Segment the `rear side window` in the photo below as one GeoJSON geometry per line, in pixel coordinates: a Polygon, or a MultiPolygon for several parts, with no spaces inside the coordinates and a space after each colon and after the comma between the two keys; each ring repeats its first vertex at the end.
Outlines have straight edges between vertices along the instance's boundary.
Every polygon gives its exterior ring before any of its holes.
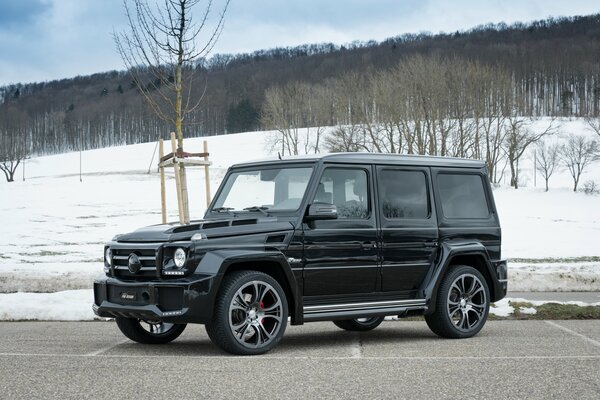
{"type": "Polygon", "coordinates": [[[420,171],[413,171],[385,169],[379,171],[379,188],[383,214],[386,219],[425,219],[429,217],[429,205],[427,193],[427,186],[425,174],[420,171]]]}
{"type": "Polygon", "coordinates": [[[490,212],[488,206],[484,189],[483,181],[480,175],[474,174],[456,174],[440,173],[437,179],[443,214],[447,219],[484,219],[489,217],[490,212]]]}

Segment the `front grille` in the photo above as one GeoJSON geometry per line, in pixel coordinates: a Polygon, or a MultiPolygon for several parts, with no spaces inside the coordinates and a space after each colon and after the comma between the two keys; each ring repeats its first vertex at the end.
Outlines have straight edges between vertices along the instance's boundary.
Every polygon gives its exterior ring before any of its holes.
{"type": "Polygon", "coordinates": [[[111,247],[113,256],[113,262],[115,277],[125,279],[146,280],[150,280],[157,277],[156,264],[156,249],[161,245],[150,246],[144,243],[144,248],[140,248],[141,246],[134,247],[135,245],[125,247],[123,246],[117,246],[111,247]],[[136,254],[142,265],[141,269],[137,273],[133,273],[128,269],[129,258],[131,254],[136,254]]]}

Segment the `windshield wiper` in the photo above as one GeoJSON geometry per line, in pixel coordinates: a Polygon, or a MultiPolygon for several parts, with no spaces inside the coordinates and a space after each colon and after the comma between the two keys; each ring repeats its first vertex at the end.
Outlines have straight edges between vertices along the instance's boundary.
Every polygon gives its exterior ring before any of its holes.
{"type": "Polygon", "coordinates": [[[265,210],[268,210],[268,207],[262,206],[250,206],[252,207],[247,207],[242,210],[249,211],[258,211],[263,213],[264,215],[269,216],[269,213],[265,210]]]}
{"type": "Polygon", "coordinates": [[[212,209],[211,212],[216,212],[220,213],[225,212],[229,213],[234,214],[231,210],[235,209],[232,207],[218,207],[212,209]]]}

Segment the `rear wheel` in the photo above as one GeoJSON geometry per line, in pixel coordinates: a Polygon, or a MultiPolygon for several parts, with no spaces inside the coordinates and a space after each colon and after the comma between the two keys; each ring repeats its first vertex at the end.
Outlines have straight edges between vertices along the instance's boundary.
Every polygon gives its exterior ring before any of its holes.
{"type": "Polygon", "coordinates": [[[436,308],[433,314],[425,316],[427,324],[433,332],[440,336],[448,338],[466,338],[474,336],[482,329],[487,319],[490,305],[490,294],[486,280],[480,272],[469,266],[456,266],[446,274],[440,286],[436,302],[436,308]]]}
{"type": "Polygon", "coordinates": [[[342,329],[350,331],[368,331],[374,329],[380,325],[383,321],[385,317],[368,317],[366,318],[359,318],[347,320],[342,320],[332,321],[335,325],[342,329]]]}
{"type": "Polygon", "coordinates": [[[206,331],[213,342],[227,352],[240,355],[253,355],[266,353],[279,343],[287,326],[288,312],[288,306],[285,293],[277,281],[269,275],[256,271],[239,271],[225,277],[215,303],[214,313],[211,321],[205,325],[206,331]]]}
{"type": "Polygon", "coordinates": [[[175,324],[163,322],[156,322],[130,318],[117,317],[116,320],[117,325],[123,334],[130,339],[137,342],[145,344],[163,344],[171,342],[181,335],[187,324],[175,324]]]}

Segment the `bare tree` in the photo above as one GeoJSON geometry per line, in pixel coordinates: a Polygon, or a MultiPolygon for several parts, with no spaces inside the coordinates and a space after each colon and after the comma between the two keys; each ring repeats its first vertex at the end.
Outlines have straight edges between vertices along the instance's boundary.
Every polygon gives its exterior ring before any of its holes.
{"type": "Polygon", "coordinates": [[[560,146],[557,144],[546,145],[543,141],[537,146],[537,162],[536,167],[537,171],[541,173],[545,181],[545,191],[549,191],[549,180],[553,173],[559,169],[560,165],[560,159],[559,154],[560,150],[560,146]]]}
{"type": "Polygon", "coordinates": [[[528,125],[525,117],[511,116],[507,118],[507,134],[504,144],[511,175],[510,185],[518,190],[519,161],[529,146],[536,143],[545,136],[554,133],[556,130],[554,118],[544,130],[535,132],[528,125]]]}
{"type": "Polygon", "coordinates": [[[593,117],[589,117],[585,119],[589,127],[599,136],[600,136],[600,117],[592,118],[593,117]]]}
{"type": "Polygon", "coordinates": [[[183,127],[186,115],[197,108],[202,98],[193,99],[192,85],[194,76],[194,68],[196,63],[207,56],[216,44],[224,25],[224,18],[230,0],[226,0],[217,21],[212,28],[208,26],[209,16],[213,9],[213,0],[163,0],[162,6],[153,6],[146,0],[123,0],[129,27],[129,32],[116,33],[114,37],[117,48],[136,85],[156,115],[174,126],[178,141],[178,147],[182,149],[183,127]],[[193,18],[192,13],[200,3],[207,3],[198,21],[193,18]]]}
{"type": "MultiPolygon", "coordinates": [[[[117,48],[138,89],[155,114],[170,125],[174,126],[177,139],[178,152],[183,152],[183,127],[186,117],[200,105],[204,91],[195,99],[192,90],[196,63],[207,57],[215,45],[223,29],[225,13],[231,0],[226,0],[214,26],[209,27],[209,17],[213,9],[213,0],[163,0],[160,6],[147,0],[123,0],[129,27],[129,32],[115,33],[114,37],[117,48]],[[204,3],[204,8],[198,20],[193,19],[193,12],[200,3],[204,3]]],[[[184,166],[180,165],[185,222],[189,217],[186,174],[184,166]]]]}
{"type": "Polygon", "coordinates": [[[600,147],[597,141],[588,139],[583,136],[577,135],[570,135],[566,144],[561,147],[560,152],[560,156],[565,166],[569,171],[573,179],[574,184],[573,191],[577,192],[577,189],[580,177],[584,170],[593,162],[600,160],[600,147]]]}
{"type": "Polygon", "coordinates": [[[26,134],[26,126],[27,118],[25,113],[13,107],[0,107],[0,169],[4,174],[7,182],[13,182],[15,173],[22,160],[27,156],[28,150],[25,142],[26,134]]]}

